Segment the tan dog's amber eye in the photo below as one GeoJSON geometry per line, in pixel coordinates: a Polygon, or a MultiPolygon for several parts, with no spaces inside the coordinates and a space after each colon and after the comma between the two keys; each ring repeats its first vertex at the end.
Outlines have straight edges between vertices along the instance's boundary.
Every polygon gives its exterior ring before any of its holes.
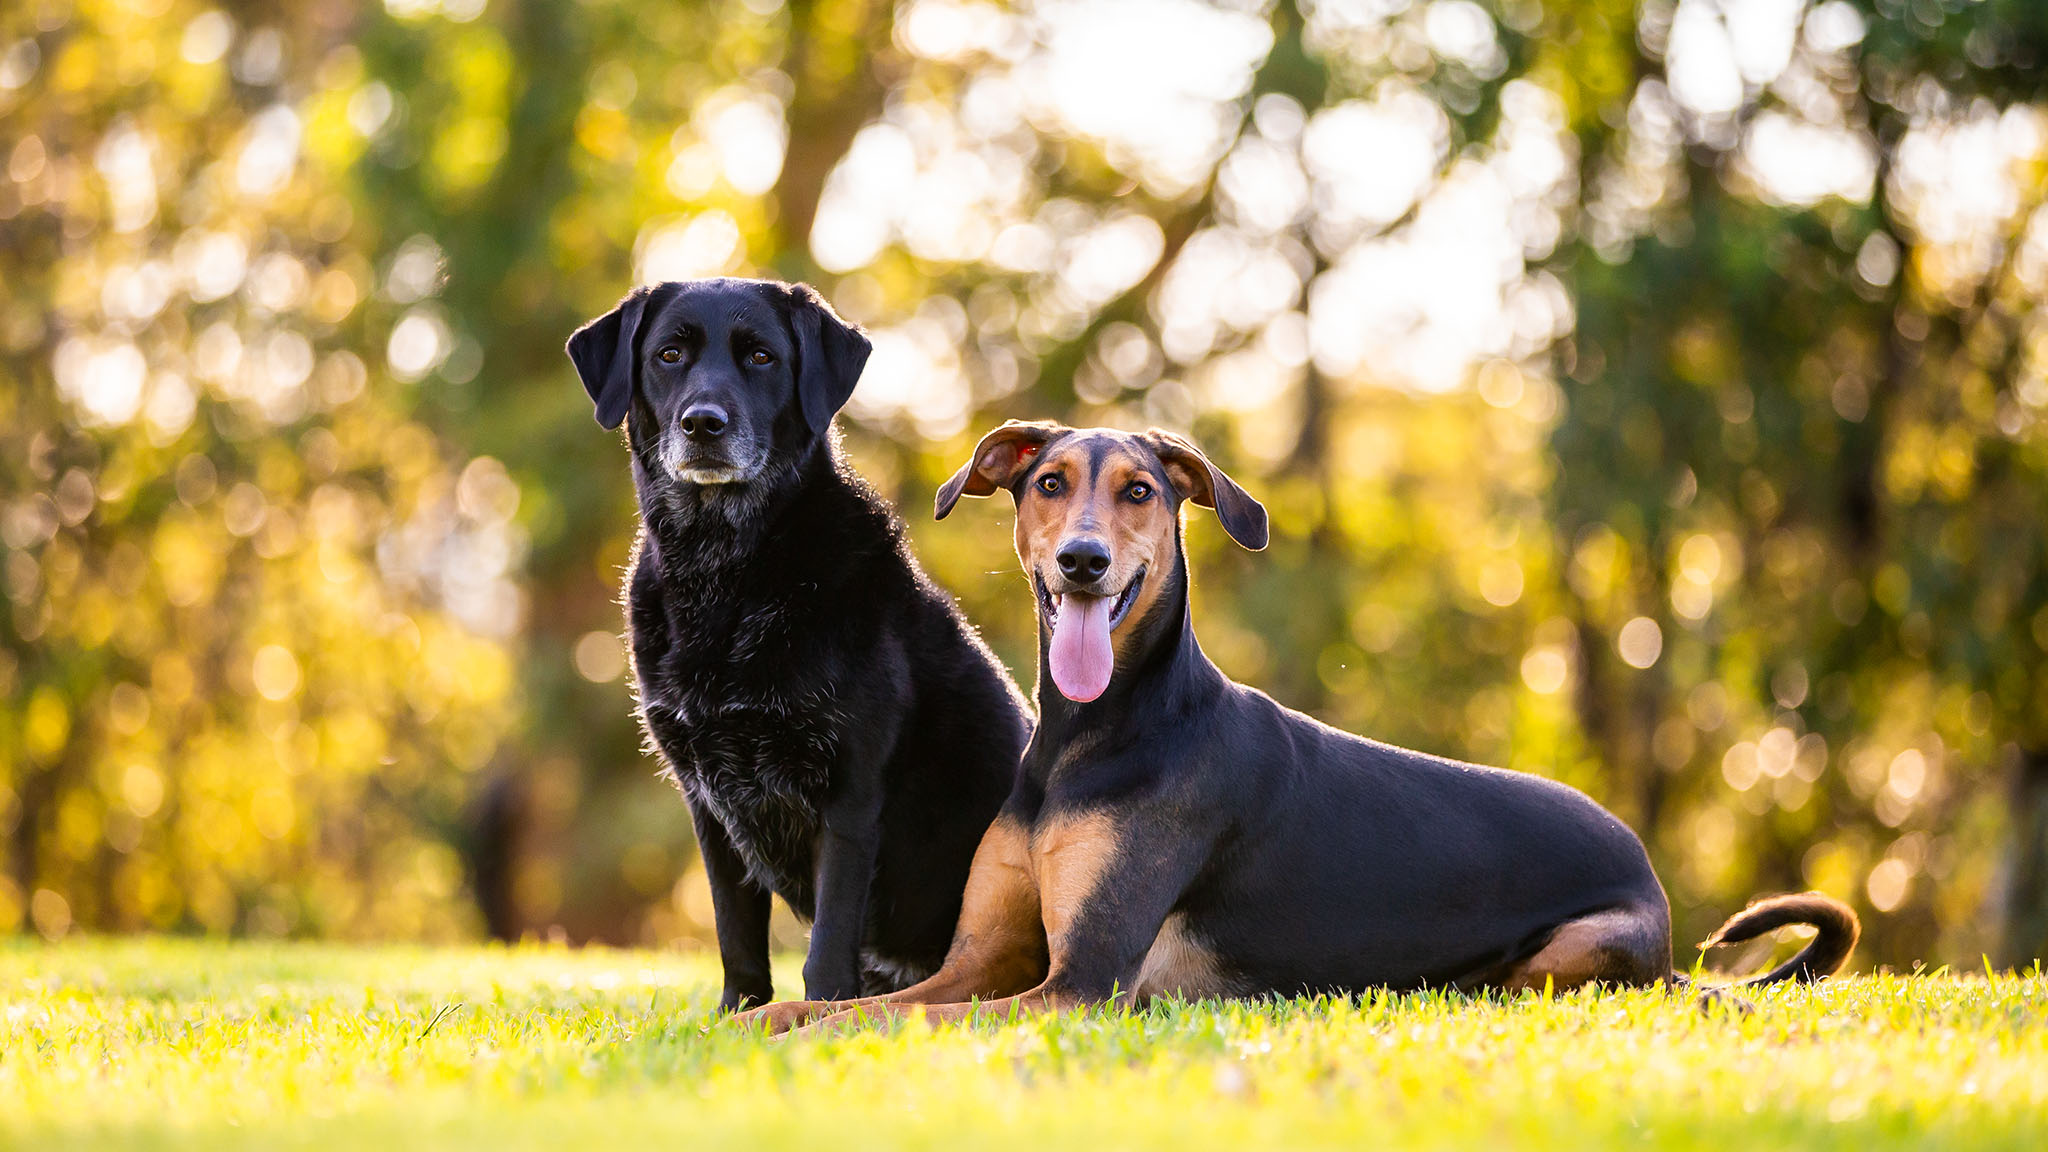
{"type": "Polygon", "coordinates": [[[1037,481],[1037,487],[1048,496],[1056,494],[1062,489],[1062,481],[1058,475],[1048,474],[1037,481]]]}
{"type": "Polygon", "coordinates": [[[1143,503],[1151,497],[1153,491],[1149,485],[1141,481],[1133,483],[1127,490],[1127,496],[1133,503],[1143,503]]]}
{"type": "Polygon", "coordinates": [[[773,355],[764,349],[756,349],[748,357],[749,362],[755,365],[763,366],[773,363],[774,359],[773,355]]]}
{"type": "Polygon", "coordinates": [[[662,362],[670,364],[678,363],[682,358],[681,350],[673,346],[662,347],[658,353],[658,357],[662,362]]]}

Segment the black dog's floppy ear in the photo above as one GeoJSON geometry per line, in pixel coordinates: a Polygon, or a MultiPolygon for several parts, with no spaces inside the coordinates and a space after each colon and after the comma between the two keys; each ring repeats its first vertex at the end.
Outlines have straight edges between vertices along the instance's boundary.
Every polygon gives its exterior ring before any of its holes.
{"type": "Polygon", "coordinates": [[[1068,429],[1058,423],[1010,421],[983,437],[968,461],[938,490],[935,501],[935,519],[945,519],[962,495],[985,498],[1000,488],[1010,488],[1045,445],[1068,429]]]}
{"type": "Polygon", "coordinates": [[[1220,522],[1229,536],[1243,547],[1253,551],[1263,550],[1269,539],[1268,517],[1264,507],[1187,440],[1166,431],[1153,429],[1143,437],[1164,464],[1168,477],[1181,498],[1216,511],[1220,522]]]}
{"type": "Polygon", "coordinates": [[[617,428],[630,407],[636,369],[634,350],[644,309],[654,290],[644,287],[633,290],[614,310],[585,324],[568,339],[566,349],[594,403],[596,420],[607,429],[617,428]]]}
{"type": "Polygon", "coordinates": [[[825,300],[809,285],[796,284],[788,286],[788,299],[799,358],[797,387],[801,414],[814,435],[825,436],[834,415],[848,400],[871,353],[871,343],[862,331],[842,320],[825,300]]]}

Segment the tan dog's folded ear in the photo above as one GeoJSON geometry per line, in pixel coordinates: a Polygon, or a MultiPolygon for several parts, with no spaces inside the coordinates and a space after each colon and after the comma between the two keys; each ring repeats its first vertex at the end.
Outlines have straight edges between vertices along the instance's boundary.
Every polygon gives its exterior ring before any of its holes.
{"type": "Polygon", "coordinates": [[[1028,422],[1010,421],[984,436],[969,459],[936,493],[934,518],[945,519],[961,496],[988,497],[998,489],[1011,487],[1027,468],[1032,460],[1045,445],[1068,430],[1065,426],[1049,421],[1028,422]]]}
{"type": "Polygon", "coordinates": [[[1263,550],[1269,539],[1268,516],[1263,506],[1186,439],[1161,429],[1151,429],[1143,437],[1164,464],[1169,478],[1181,498],[1215,510],[1224,529],[1233,540],[1251,551],[1263,550]]]}

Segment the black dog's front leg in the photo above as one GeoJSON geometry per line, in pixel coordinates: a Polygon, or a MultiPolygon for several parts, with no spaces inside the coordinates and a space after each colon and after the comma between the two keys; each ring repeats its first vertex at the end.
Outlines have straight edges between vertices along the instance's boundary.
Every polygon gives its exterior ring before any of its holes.
{"type": "Polygon", "coordinates": [[[818,841],[813,929],[804,970],[806,999],[833,1001],[861,997],[862,952],[867,933],[868,905],[879,849],[885,773],[898,738],[900,718],[909,706],[907,668],[900,643],[886,640],[870,658],[868,673],[855,684],[845,704],[854,721],[842,729],[822,810],[818,841]]]}
{"type": "Polygon", "coordinates": [[[866,932],[867,906],[879,844],[880,797],[872,787],[854,787],[827,806],[819,839],[815,920],[804,971],[805,997],[810,1000],[848,1000],[861,996],[861,952],[866,932]]]}
{"type": "Polygon", "coordinates": [[[718,1010],[728,1012],[772,1001],[769,943],[770,893],[752,882],[725,829],[714,816],[693,800],[689,805],[712,896],[716,931],[724,974],[724,986],[718,1010]]]}

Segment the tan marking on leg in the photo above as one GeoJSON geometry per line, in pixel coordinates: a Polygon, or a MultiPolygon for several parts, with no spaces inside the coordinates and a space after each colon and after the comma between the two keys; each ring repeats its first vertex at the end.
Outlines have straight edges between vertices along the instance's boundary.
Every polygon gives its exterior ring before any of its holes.
{"type": "Polygon", "coordinates": [[[1615,955],[1616,945],[1624,945],[1639,932],[1641,925],[1638,914],[1625,910],[1610,910],[1569,921],[1557,928],[1541,950],[1512,969],[1499,985],[1508,991],[1543,989],[1547,984],[1561,992],[1594,981],[1621,978],[1623,959],[1615,955]]]}
{"type": "Polygon", "coordinates": [[[1188,932],[1183,915],[1176,912],[1168,917],[1143,961],[1134,989],[1134,998],[1139,1004],[1159,996],[1174,995],[1190,1000],[1227,995],[1229,990],[1216,955],[1188,932]]]}
{"type": "Polygon", "coordinates": [[[804,1036],[915,1017],[939,1024],[971,1018],[998,1020],[1013,1011],[1036,1012],[1064,1006],[1068,1000],[1043,985],[1049,970],[1048,942],[1053,949],[1083,902],[1093,893],[1115,847],[1114,824],[1105,814],[1090,814],[1052,821],[1026,836],[1020,827],[1000,820],[985,837],[970,874],[971,913],[963,906],[961,928],[942,971],[924,983],[891,996],[835,1005],[836,1011],[801,1029],[804,1036]],[[992,970],[1012,976],[1033,973],[1023,984],[997,989],[985,977],[992,970]],[[1028,914],[1041,919],[1026,931],[1016,918],[1028,914]],[[1028,970],[1019,943],[1028,940],[1031,947],[1028,970]]]}
{"type": "Polygon", "coordinates": [[[1014,820],[1003,815],[988,829],[976,851],[964,891],[960,920],[945,962],[932,977],[890,995],[845,1001],[793,1001],[768,1005],[731,1018],[736,1027],[763,1027],[772,1035],[836,1013],[891,1004],[943,1004],[983,997],[1011,996],[1042,983],[1049,970],[1028,832],[1014,820]]]}
{"type": "Polygon", "coordinates": [[[963,894],[962,913],[946,962],[932,978],[903,992],[919,994],[909,1002],[933,1003],[979,996],[1010,996],[1042,982],[1048,969],[1047,944],[1041,920],[1039,892],[1033,866],[1029,831],[1014,819],[1003,815],[991,826],[977,849],[963,894]]]}
{"type": "Polygon", "coordinates": [[[1057,961],[1066,933],[1086,902],[1101,888],[1118,846],[1116,823],[1105,813],[1090,812],[1057,818],[1036,831],[1032,845],[1043,924],[1051,959],[1057,961]]]}

